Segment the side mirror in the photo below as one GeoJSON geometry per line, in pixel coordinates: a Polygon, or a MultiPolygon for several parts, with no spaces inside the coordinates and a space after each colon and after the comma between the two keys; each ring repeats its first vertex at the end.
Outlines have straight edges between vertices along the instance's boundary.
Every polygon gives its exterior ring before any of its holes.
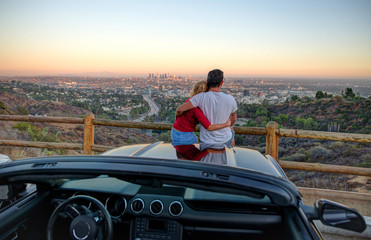
{"type": "Polygon", "coordinates": [[[315,205],[318,210],[319,217],[322,223],[325,225],[344,229],[359,232],[363,232],[367,227],[364,219],[362,215],[356,210],[340,204],[327,200],[323,199],[316,201],[315,205]]]}
{"type": "Polygon", "coordinates": [[[7,155],[1,154],[0,155],[0,164],[3,163],[11,161],[11,160],[7,155]]]}
{"type": "MultiPolygon", "coordinates": [[[[6,201],[10,199],[10,190],[9,185],[0,185],[0,202],[2,201],[6,201]]],[[[1,154],[0,155],[0,164],[8,162],[12,161],[11,160],[7,155],[1,154]]]]}
{"type": "Polygon", "coordinates": [[[9,186],[7,185],[0,185],[0,201],[5,201],[9,200],[10,196],[9,186]]]}

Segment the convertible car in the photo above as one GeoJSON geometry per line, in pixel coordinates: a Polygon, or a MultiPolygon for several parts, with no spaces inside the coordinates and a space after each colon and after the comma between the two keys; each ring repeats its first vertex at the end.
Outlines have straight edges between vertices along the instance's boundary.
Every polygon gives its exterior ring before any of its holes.
{"type": "Polygon", "coordinates": [[[366,225],[364,219],[357,211],[336,203],[325,200],[318,200],[314,206],[305,206],[302,202],[302,197],[294,184],[289,181],[280,167],[272,157],[263,155],[256,151],[237,147],[230,148],[196,145],[185,145],[175,146],[160,142],[152,144],[144,144],[121,147],[96,156],[61,156],[33,158],[0,163],[1,206],[0,211],[0,239],[13,239],[52,240],[63,239],[86,240],[120,239],[141,240],[236,239],[323,239],[312,220],[320,220],[323,224],[359,232],[365,231],[366,225]]]}

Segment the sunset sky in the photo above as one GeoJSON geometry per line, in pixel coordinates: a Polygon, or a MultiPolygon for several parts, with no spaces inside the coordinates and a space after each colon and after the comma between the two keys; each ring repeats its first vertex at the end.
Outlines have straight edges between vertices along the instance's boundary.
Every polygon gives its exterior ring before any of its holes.
{"type": "Polygon", "coordinates": [[[139,0],[131,1],[115,0],[0,0],[0,75],[68,74],[105,71],[123,74],[171,73],[176,74],[206,74],[210,69],[219,68],[230,76],[290,76],[313,77],[350,77],[371,78],[371,0],[330,0],[292,1],[271,0],[249,1],[214,0],[208,1],[197,0],[169,1],[139,0]]]}

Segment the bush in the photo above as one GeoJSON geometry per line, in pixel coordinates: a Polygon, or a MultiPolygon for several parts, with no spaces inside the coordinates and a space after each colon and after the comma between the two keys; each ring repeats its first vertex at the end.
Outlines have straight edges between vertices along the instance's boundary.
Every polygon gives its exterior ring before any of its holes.
{"type": "Polygon", "coordinates": [[[162,133],[158,136],[158,140],[161,141],[167,142],[171,142],[172,140],[171,141],[170,131],[162,133]]]}
{"type": "Polygon", "coordinates": [[[29,112],[28,108],[20,105],[17,106],[17,111],[22,115],[28,115],[29,113],[29,112]]]}
{"type": "Polygon", "coordinates": [[[331,150],[325,149],[325,148],[321,146],[317,146],[309,150],[309,155],[311,160],[324,160],[332,157],[334,154],[331,150]]]}
{"type": "Polygon", "coordinates": [[[16,124],[12,127],[12,128],[20,130],[22,132],[27,132],[30,137],[32,141],[52,142],[60,142],[59,135],[59,133],[56,134],[50,133],[47,127],[43,129],[42,129],[31,124],[26,122],[20,122],[16,124]]]}
{"type": "Polygon", "coordinates": [[[73,131],[71,130],[67,132],[67,135],[71,137],[75,137],[78,135],[73,131]]]}
{"type": "Polygon", "coordinates": [[[84,131],[84,126],[82,125],[78,125],[75,129],[80,131],[84,131]]]}
{"type": "Polygon", "coordinates": [[[1,100],[0,103],[0,109],[8,110],[7,109],[7,108],[3,102],[1,100]]]}
{"type": "Polygon", "coordinates": [[[363,167],[370,168],[371,166],[371,154],[367,153],[365,154],[363,154],[360,158],[361,162],[360,163],[356,163],[355,166],[358,167],[363,167]]]}
{"type": "Polygon", "coordinates": [[[346,149],[346,144],[344,142],[336,141],[338,142],[334,142],[329,145],[329,147],[334,153],[338,155],[343,154],[345,149],[346,149]]]}
{"type": "Polygon", "coordinates": [[[50,127],[49,130],[51,133],[56,134],[60,134],[60,130],[58,128],[54,127],[50,127]]]}
{"type": "MultiPolygon", "coordinates": [[[[46,127],[42,129],[31,124],[26,122],[20,122],[16,124],[11,128],[17,129],[22,132],[27,132],[31,140],[31,141],[52,142],[61,142],[60,137],[60,132],[54,133],[50,132],[48,128],[46,127]]],[[[46,155],[52,155],[56,154],[60,155],[62,154],[66,154],[66,150],[53,149],[49,149],[45,148],[44,150],[43,148],[43,154],[46,155]]]]}
{"type": "Polygon", "coordinates": [[[330,148],[334,150],[340,150],[344,148],[345,147],[345,143],[343,142],[338,141],[334,142],[330,144],[330,148]]]}
{"type": "Polygon", "coordinates": [[[307,156],[305,154],[299,153],[296,153],[292,154],[292,155],[281,158],[280,160],[292,161],[299,162],[303,162],[307,160],[307,156]]]}
{"type": "Polygon", "coordinates": [[[19,122],[17,123],[11,128],[16,129],[17,129],[21,131],[25,131],[32,125],[26,122],[19,122]]]}

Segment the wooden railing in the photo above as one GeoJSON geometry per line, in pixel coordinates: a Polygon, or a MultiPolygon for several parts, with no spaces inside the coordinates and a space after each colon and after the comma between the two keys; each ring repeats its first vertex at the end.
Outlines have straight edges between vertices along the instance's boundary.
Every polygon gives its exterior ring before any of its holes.
{"type": "MultiPolygon", "coordinates": [[[[235,134],[256,135],[266,135],[266,153],[272,156],[278,161],[282,168],[309,171],[325,172],[330,173],[355,175],[364,176],[371,176],[371,168],[364,168],[314,163],[308,163],[284,161],[278,159],[278,151],[279,137],[285,137],[343,141],[366,143],[371,143],[371,134],[361,134],[339,133],[315,131],[298,130],[288,129],[278,129],[276,122],[269,122],[265,128],[259,127],[234,127],[235,134]]],[[[163,123],[139,122],[119,121],[98,119],[92,114],[83,118],[61,117],[44,117],[28,116],[6,115],[0,115],[0,121],[42,122],[53,123],[84,124],[84,139],[82,144],[76,143],[62,143],[25,141],[0,139],[0,145],[9,146],[43,148],[78,150],[83,150],[85,154],[95,154],[92,152],[103,152],[114,148],[110,146],[98,145],[94,144],[94,125],[144,129],[167,130],[171,130],[171,124],[163,123]]]]}

